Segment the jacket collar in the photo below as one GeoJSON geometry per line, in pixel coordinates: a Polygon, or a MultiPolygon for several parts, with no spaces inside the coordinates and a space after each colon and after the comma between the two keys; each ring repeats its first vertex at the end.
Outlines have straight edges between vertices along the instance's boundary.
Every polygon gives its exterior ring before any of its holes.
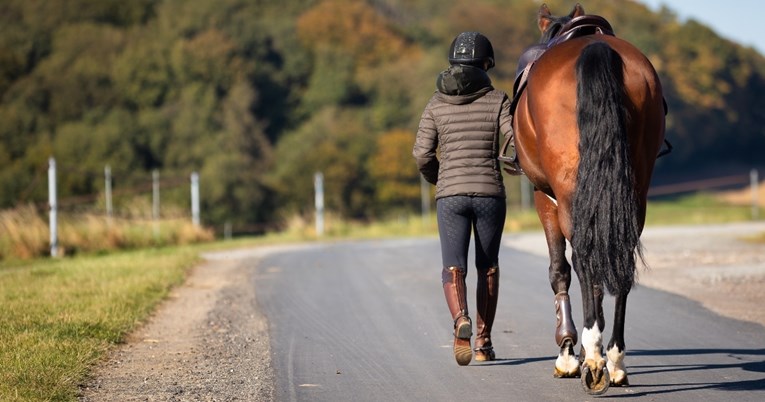
{"type": "Polygon", "coordinates": [[[482,69],[467,65],[456,64],[451,66],[446,70],[442,71],[437,78],[436,85],[439,97],[448,103],[457,104],[469,103],[479,98],[493,89],[489,75],[482,69]]]}

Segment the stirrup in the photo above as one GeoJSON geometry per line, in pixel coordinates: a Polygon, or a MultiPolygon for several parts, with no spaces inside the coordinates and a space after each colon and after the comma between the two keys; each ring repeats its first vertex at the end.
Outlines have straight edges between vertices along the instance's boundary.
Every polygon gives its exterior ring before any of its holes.
{"type": "Polygon", "coordinates": [[[510,175],[517,176],[525,174],[518,161],[517,154],[516,154],[511,157],[503,155],[505,154],[501,154],[496,158],[504,164],[503,170],[510,175]]]}
{"type": "Polygon", "coordinates": [[[503,168],[504,171],[510,175],[515,176],[520,176],[525,174],[525,173],[518,163],[517,159],[513,158],[513,159],[514,160],[505,162],[505,166],[503,168]]]}

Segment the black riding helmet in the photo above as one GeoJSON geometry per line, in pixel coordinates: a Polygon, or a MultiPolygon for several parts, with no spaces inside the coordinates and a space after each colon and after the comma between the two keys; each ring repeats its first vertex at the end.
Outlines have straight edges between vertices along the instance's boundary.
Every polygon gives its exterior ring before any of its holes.
{"type": "Polygon", "coordinates": [[[476,66],[482,68],[485,61],[489,61],[487,70],[495,66],[493,48],[490,41],[485,36],[478,32],[461,32],[452,42],[449,51],[448,61],[452,64],[464,64],[476,66]]]}

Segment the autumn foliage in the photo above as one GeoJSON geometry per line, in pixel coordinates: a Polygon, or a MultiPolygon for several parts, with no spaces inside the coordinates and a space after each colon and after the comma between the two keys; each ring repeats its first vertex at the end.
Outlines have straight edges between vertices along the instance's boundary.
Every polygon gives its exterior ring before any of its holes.
{"type": "MultiPolygon", "coordinates": [[[[112,166],[116,192],[129,193],[158,168],[164,177],[187,177],[194,170],[201,175],[202,222],[221,231],[226,222],[233,223],[234,232],[276,227],[293,216],[313,214],[313,174],[323,172],[326,183],[326,208],[344,218],[372,219],[395,211],[420,212],[420,180],[410,153],[420,114],[435,88],[435,76],[445,67],[448,44],[460,31],[477,30],[488,36],[494,45],[498,65],[489,72],[495,87],[510,92],[520,52],[540,39],[536,23],[537,2],[480,0],[314,0],[304,1],[198,0],[72,1],[5,0],[0,8],[0,210],[34,204],[42,215],[47,201],[45,174],[48,157],[54,155],[61,170],[59,197],[63,200],[102,200],[104,165],[112,166]]],[[[654,13],[636,1],[590,0],[582,3],[586,11],[607,17],[619,36],[631,41],[649,57],[660,75],[669,107],[667,137],[676,147],[670,157],[659,159],[655,177],[700,175],[720,170],[749,169],[763,163],[762,151],[765,147],[765,58],[754,50],[732,43],[696,21],[682,21],[666,7],[654,13]]],[[[163,202],[188,212],[188,187],[163,195],[163,202]]],[[[558,15],[569,13],[572,1],[549,0],[549,7],[558,15]]],[[[90,201],[75,208],[103,216],[103,204],[90,201]]],[[[519,195],[508,189],[510,202],[519,195]]]]}

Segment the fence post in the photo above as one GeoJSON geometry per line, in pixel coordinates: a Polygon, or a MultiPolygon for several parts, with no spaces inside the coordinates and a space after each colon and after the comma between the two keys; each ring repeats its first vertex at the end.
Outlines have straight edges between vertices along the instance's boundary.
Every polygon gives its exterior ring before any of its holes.
{"type": "Polygon", "coordinates": [[[232,237],[232,224],[228,221],[227,220],[224,224],[224,239],[226,240],[230,240],[232,237]]]}
{"type": "Polygon", "coordinates": [[[48,177],[49,191],[49,208],[50,244],[50,253],[51,257],[57,257],[58,253],[57,222],[57,212],[56,167],[56,163],[54,158],[50,156],[49,161],[48,177]]]}
{"type": "Polygon", "coordinates": [[[191,175],[191,199],[192,221],[193,225],[198,227],[200,224],[200,217],[199,194],[199,176],[197,172],[193,172],[191,175]]]}
{"type": "Polygon", "coordinates": [[[316,172],[314,176],[315,198],[316,220],[316,233],[319,238],[323,235],[324,227],[324,202],[323,179],[323,174],[320,172],[316,172]]]}
{"type": "Polygon", "coordinates": [[[105,204],[107,216],[107,222],[111,224],[112,212],[113,214],[112,205],[112,184],[111,169],[109,165],[105,165],[105,204]]]}
{"type": "Polygon", "coordinates": [[[430,195],[430,185],[425,179],[422,175],[419,175],[420,179],[421,205],[421,209],[422,219],[424,227],[427,227],[431,208],[430,195]]]}
{"type": "Polygon", "coordinates": [[[757,169],[752,169],[750,172],[750,182],[752,197],[752,204],[751,211],[753,220],[759,220],[759,211],[758,192],[759,194],[758,186],[759,182],[758,177],[758,173],[757,169]]]}
{"type": "Polygon", "coordinates": [[[159,178],[159,172],[157,168],[152,171],[152,216],[154,225],[154,234],[155,238],[159,238],[159,223],[160,209],[159,178]]]}
{"type": "Polygon", "coordinates": [[[531,208],[531,193],[530,189],[531,185],[525,175],[520,176],[521,203],[521,207],[523,211],[527,210],[531,208]]]}

